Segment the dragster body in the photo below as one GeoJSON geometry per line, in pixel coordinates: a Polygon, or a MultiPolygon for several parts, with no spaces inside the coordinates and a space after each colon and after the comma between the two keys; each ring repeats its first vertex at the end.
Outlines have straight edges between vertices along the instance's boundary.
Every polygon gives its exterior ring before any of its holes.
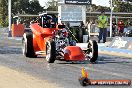
{"type": "MultiPolygon", "coordinates": [[[[23,41],[23,54],[27,57],[37,57],[39,55],[46,55],[46,58],[47,62],[52,63],[56,60],[74,61],[82,61],[86,60],[86,53],[78,46],[76,46],[76,42],[75,41],[70,39],[70,35],[64,24],[56,24],[52,27],[48,27],[41,25],[45,23],[43,22],[39,22],[37,23],[33,23],[30,25],[31,31],[25,32],[23,36],[22,43],[23,41]]],[[[95,62],[97,60],[98,54],[98,47],[96,41],[89,41],[87,51],[86,51],[89,56],[89,58],[91,62],[95,62]]],[[[40,18],[42,19],[45,17],[43,16],[40,18]]]]}

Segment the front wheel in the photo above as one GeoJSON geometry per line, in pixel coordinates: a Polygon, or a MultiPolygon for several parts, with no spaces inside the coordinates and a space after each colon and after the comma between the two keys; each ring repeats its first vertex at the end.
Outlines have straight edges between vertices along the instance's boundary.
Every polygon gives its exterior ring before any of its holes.
{"type": "Polygon", "coordinates": [[[98,56],[98,46],[96,41],[94,40],[89,40],[87,48],[88,48],[88,52],[87,50],[88,54],[89,58],[90,58],[90,62],[95,62],[97,60],[98,56]]]}
{"type": "Polygon", "coordinates": [[[55,42],[52,40],[48,40],[46,43],[46,59],[48,63],[54,63],[54,62],[56,58],[56,51],[55,42]]]}

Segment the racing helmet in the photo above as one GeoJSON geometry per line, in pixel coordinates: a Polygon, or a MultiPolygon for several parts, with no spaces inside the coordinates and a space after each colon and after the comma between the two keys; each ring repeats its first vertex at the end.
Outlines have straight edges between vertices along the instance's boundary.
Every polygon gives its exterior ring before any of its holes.
{"type": "Polygon", "coordinates": [[[47,16],[46,18],[47,22],[52,20],[52,17],[48,15],[47,16]]]}

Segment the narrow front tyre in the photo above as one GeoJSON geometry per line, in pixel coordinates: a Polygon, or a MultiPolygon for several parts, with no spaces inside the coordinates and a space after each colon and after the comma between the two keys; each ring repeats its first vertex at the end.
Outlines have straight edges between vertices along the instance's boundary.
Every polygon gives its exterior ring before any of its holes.
{"type": "Polygon", "coordinates": [[[98,46],[96,41],[94,40],[89,40],[87,48],[88,48],[88,52],[87,50],[88,54],[89,58],[90,58],[90,62],[95,62],[97,60],[98,56],[98,46]]]}

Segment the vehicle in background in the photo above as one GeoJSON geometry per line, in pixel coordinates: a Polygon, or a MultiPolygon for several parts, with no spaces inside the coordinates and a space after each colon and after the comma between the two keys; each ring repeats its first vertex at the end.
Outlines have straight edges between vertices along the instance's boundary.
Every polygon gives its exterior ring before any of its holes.
{"type": "Polygon", "coordinates": [[[124,31],[124,36],[127,37],[132,37],[132,21],[129,22],[129,27],[125,28],[124,31]]]}

